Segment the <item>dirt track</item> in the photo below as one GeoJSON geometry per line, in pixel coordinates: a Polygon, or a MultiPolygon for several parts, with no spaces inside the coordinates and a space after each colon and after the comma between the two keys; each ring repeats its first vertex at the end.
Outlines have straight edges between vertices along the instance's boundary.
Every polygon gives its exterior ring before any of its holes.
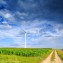
{"type": "Polygon", "coordinates": [[[59,56],[58,55],[56,51],[55,52],[55,57],[54,61],[51,61],[51,59],[53,52],[43,61],[40,63],[63,63],[59,56]]]}
{"type": "Polygon", "coordinates": [[[56,51],[55,52],[55,60],[51,63],[63,63],[59,56],[58,55],[56,51]]]}
{"type": "Polygon", "coordinates": [[[40,63],[51,63],[51,59],[53,52],[42,62],[40,63]]]}

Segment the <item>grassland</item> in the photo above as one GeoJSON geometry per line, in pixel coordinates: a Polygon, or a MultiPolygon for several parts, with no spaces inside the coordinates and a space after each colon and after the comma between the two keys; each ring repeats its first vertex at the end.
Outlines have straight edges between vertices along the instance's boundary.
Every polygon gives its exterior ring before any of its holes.
{"type": "Polygon", "coordinates": [[[57,50],[59,56],[63,61],[63,50],[57,50]]]}
{"type": "Polygon", "coordinates": [[[48,48],[50,49],[46,48],[42,48],[44,49],[40,48],[28,48],[26,49],[22,48],[0,48],[0,63],[39,63],[47,57],[52,51],[52,49],[48,48]]]}

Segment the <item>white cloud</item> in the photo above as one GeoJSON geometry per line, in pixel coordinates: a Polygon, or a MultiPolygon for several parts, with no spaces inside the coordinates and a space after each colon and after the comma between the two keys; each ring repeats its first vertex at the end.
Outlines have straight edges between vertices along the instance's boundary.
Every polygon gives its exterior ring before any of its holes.
{"type": "Polygon", "coordinates": [[[13,16],[9,13],[6,13],[4,16],[5,18],[9,18],[13,16]]]}
{"type": "Polygon", "coordinates": [[[3,16],[4,20],[5,19],[10,23],[15,23],[16,19],[15,21],[14,14],[12,14],[9,10],[5,9],[4,9],[0,11],[0,16],[3,16]]]}
{"type": "Polygon", "coordinates": [[[25,31],[32,34],[39,34],[39,32],[41,28],[32,28],[25,31]]]}

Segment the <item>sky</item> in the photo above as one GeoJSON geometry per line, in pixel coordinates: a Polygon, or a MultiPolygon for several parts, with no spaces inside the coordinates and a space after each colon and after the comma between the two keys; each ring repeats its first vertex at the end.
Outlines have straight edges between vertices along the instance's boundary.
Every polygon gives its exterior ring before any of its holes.
{"type": "Polygon", "coordinates": [[[63,0],[0,0],[0,47],[19,47],[24,48],[25,38],[25,32],[27,33],[26,40],[27,44],[27,48],[63,48],[63,0]]]}

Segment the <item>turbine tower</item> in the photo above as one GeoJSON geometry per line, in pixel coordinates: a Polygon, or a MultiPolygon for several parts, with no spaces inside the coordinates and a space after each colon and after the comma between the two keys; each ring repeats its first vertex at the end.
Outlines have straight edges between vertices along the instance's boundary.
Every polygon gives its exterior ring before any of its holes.
{"type": "Polygon", "coordinates": [[[28,47],[27,46],[27,32],[23,30],[21,31],[20,31],[18,35],[17,36],[17,37],[21,37],[21,34],[24,34],[24,48],[28,47]]]}
{"type": "Polygon", "coordinates": [[[17,37],[21,37],[21,34],[24,34],[24,48],[27,48],[27,34],[31,33],[35,34],[36,32],[33,31],[32,33],[30,30],[26,31],[28,30],[22,30],[20,31],[19,32],[19,33],[17,37]]]}
{"type": "Polygon", "coordinates": [[[25,32],[25,49],[27,47],[26,44],[26,42],[27,32],[25,32]]]}

